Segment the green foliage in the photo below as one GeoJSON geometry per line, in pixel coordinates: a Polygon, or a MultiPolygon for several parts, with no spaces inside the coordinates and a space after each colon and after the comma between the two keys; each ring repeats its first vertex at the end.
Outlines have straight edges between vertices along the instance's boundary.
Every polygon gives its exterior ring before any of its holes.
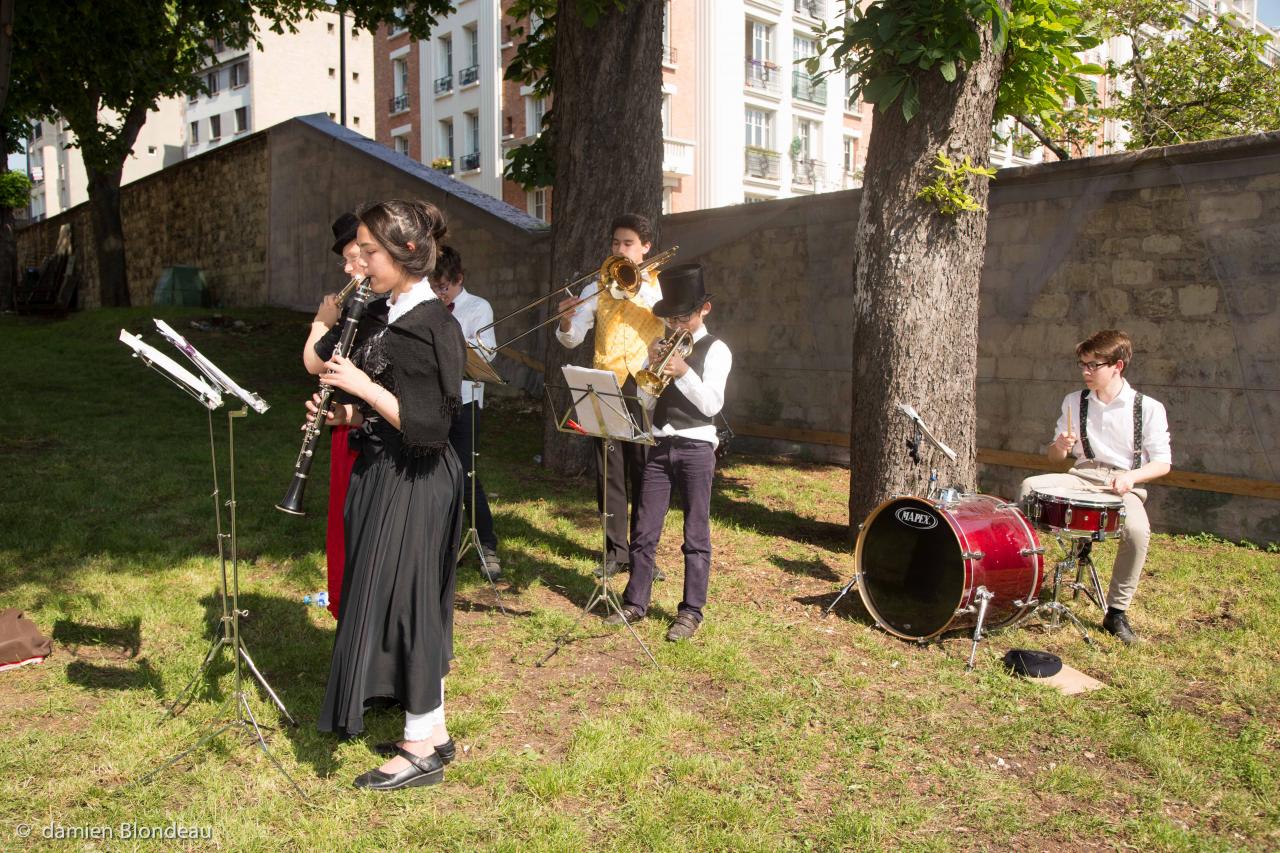
{"type": "Polygon", "coordinates": [[[1157,0],[1088,0],[1086,8],[1106,35],[1127,39],[1132,48],[1132,60],[1107,68],[1108,77],[1125,85],[1115,86],[1112,104],[1101,114],[1126,124],[1131,132],[1130,149],[1210,139],[1280,128],[1280,68],[1266,66],[1261,59],[1269,37],[1252,33],[1228,15],[1211,22],[1203,18],[1187,23],[1176,6],[1157,0]]]}
{"type": "Polygon", "coordinates": [[[1084,27],[1077,0],[1014,0],[1009,16],[995,0],[877,0],[865,6],[852,4],[843,23],[820,30],[820,54],[807,62],[809,73],[818,73],[822,56],[828,54],[855,82],[850,91],[851,102],[859,97],[875,104],[882,113],[900,99],[903,116],[909,122],[920,110],[919,84],[921,72],[937,71],[946,82],[954,82],[965,66],[977,60],[981,49],[980,27],[992,27],[995,49],[1004,53],[1004,65],[994,120],[1010,115],[1053,116],[1069,98],[1084,98],[1086,84],[1081,75],[1101,73],[1103,69],[1083,63],[1075,54],[1096,45],[1099,40],[1084,27]]]}
{"type": "Polygon", "coordinates": [[[0,208],[7,208],[11,209],[24,207],[29,203],[32,184],[25,173],[17,171],[5,171],[0,173],[0,208]]]}
{"type": "Polygon", "coordinates": [[[936,175],[935,180],[923,187],[914,197],[933,203],[942,214],[952,216],[962,212],[983,210],[969,191],[969,180],[974,177],[992,178],[996,173],[995,168],[975,166],[967,154],[961,163],[954,162],[940,150],[934,168],[936,175]]]}

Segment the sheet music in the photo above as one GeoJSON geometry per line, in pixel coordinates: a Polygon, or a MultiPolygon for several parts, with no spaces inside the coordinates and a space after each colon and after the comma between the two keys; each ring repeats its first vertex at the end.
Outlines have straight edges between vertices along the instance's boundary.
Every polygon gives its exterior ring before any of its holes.
{"type": "Polygon", "coordinates": [[[131,348],[137,358],[164,375],[211,410],[219,408],[223,402],[221,393],[202,379],[198,377],[157,349],[142,341],[140,337],[121,329],[119,340],[131,348]]]}
{"type": "Polygon", "coordinates": [[[161,319],[152,318],[161,334],[185,355],[207,378],[227,392],[236,396],[261,415],[269,409],[269,405],[257,395],[244,389],[236,383],[210,360],[204,356],[180,334],[161,319]]]}
{"type": "Polygon", "coordinates": [[[574,401],[577,422],[586,433],[598,436],[605,436],[630,441],[636,438],[635,424],[627,411],[615,374],[611,371],[595,369],[565,364],[561,369],[574,401]]]}

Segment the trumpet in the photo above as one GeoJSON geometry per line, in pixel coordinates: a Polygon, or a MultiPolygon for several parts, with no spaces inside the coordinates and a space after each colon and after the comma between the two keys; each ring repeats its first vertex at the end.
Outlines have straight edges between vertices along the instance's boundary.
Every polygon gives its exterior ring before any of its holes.
{"type": "Polygon", "coordinates": [[[682,358],[687,358],[693,349],[691,332],[682,328],[670,338],[661,339],[658,344],[665,349],[664,355],[656,367],[652,369],[642,369],[635,376],[637,386],[651,397],[659,397],[665,390],[673,377],[662,373],[672,357],[677,354],[682,358]]]}
{"type": "MultiPolygon", "coordinates": [[[[314,420],[306,425],[301,449],[295,462],[294,475],[283,499],[276,505],[277,509],[292,515],[306,515],[302,507],[305,487],[319,438],[325,422],[334,388],[321,381],[319,402],[314,420]]],[[[339,305],[344,301],[349,293],[354,292],[354,299],[347,313],[335,354],[348,357],[353,346],[358,326],[372,294],[365,277],[355,277],[339,294],[339,305]]]]}
{"type": "MultiPolygon", "coordinates": [[[[514,317],[539,306],[554,298],[564,296],[579,298],[586,285],[593,281],[598,281],[600,290],[607,290],[615,299],[630,300],[638,294],[645,274],[655,273],[675,255],[680,247],[674,247],[639,264],[621,255],[612,255],[605,259],[599,269],[578,277],[553,291],[479,329],[476,334],[477,340],[481,334],[514,317]]],[[[491,354],[540,329],[555,322],[576,309],[574,305],[555,314],[495,348],[480,347],[491,354]]]]}

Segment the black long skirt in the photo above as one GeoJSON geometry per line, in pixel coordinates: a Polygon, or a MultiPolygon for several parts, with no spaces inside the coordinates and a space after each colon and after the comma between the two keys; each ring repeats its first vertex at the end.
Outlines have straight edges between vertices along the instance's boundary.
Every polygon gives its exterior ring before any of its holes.
{"type": "Polygon", "coordinates": [[[439,454],[413,456],[402,449],[399,432],[386,428],[370,432],[352,431],[360,453],[351,477],[345,510],[346,562],[330,675],[318,720],[319,730],[356,735],[364,730],[363,715],[370,700],[393,699],[406,711],[417,714],[434,710],[442,703],[441,680],[448,672],[451,659],[455,570],[462,523],[463,469],[454,451],[448,446],[439,454]]]}

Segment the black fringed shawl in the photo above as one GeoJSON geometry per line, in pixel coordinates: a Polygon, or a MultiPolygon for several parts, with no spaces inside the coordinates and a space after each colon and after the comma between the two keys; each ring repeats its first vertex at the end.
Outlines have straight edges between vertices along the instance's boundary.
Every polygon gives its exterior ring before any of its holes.
{"type": "Polygon", "coordinates": [[[466,344],[460,325],[439,299],[431,299],[416,306],[388,326],[385,341],[400,409],[401,431],[405,445],[411,453],[440,452],[447,446],[451,423],[461,404],[460,392],[466,360],[466,344]]]}

